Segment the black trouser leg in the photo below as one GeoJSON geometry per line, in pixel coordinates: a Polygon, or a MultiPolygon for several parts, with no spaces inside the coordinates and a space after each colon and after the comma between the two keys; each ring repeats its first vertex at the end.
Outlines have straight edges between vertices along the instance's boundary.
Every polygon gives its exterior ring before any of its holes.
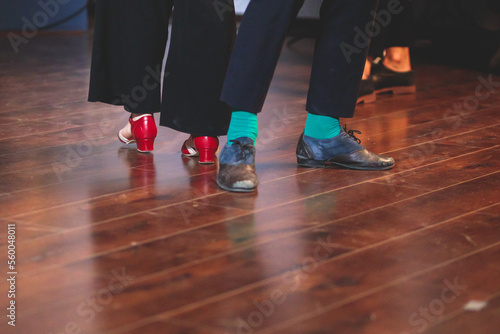
{"type": "Polygon", "coordinates": [[[205,135],[209,136],[226,135],[231,115],[231,108],[219,100],[235,34],[235,16],[232,0],[176,0],[174,13],[170,48],[166,66],[163,91],[163,100],[160,124],[184,132],[196,135],[205,135]]]}
{"type": "Polygon", "coordinates": [[[221,99],[235,109],[259,114],[264,103],[285,38],[291,21],[295,18],[304,0],[252,0],[247,8],[240,26],[224,84],[221,99]]]}
{"type": "Polygon", "coordinates": [[[334,117],[352,117],[355,109],[358,88],[363,72],[368,44],[368,38],[373,17],[370,12],[376,7],[376,0],[324,0],[321,10],[321,22],[322,28],[317,40],[315,49],[306,109],[309,113],[334,117]]]}
{"type": "MultiPolygon", "coordinates": [[[[359,45],[355,41],[357,27],[363,31],[371,25],[371,10],[375,8],[376,0],[325,0],[322,7],[322,30],[316,45],[308,98],[307,111],[316,114],[334,117],[353,117],[358,87],[366,57],[368,38],[365,44],[359,45]],[[357,50],[348,56],[342,47],[343,43],[351,46],[357,50]]],[[[261,111],[290,22],[296,15],[303,1],[285,0],[268,1],[264,0],[253,0],[248,7],[243,19],[228,70],[221,99],[236,109],[256,113],[261,111]]]]}
{"type": "Polygon", "coordinates": [[[173,0],[97,0],[96,5],[96,15],[89,95],[89,101],[96,101],[118,105],[123,105],[127,111],[135,113],[152,113],[160,111],[160,93],[161,87],[159,79],[168,33],[168,21],[172,10],[173,0]]]}

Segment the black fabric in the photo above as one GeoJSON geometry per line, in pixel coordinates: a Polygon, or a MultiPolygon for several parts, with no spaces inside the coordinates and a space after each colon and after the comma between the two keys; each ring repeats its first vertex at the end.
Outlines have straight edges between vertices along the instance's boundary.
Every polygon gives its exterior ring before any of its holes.
{"type": "MultiPolygon", "coordinates": [[[[403,10],[399,13],[391,15],[389,25],[384,26],[379,23],[380,27],[379,33],[375,30],[372,36],[371,43],[369,49],[369,55],[374,58],[379,57],[383,57],[383,50],[390,47],[409,47],[413,45],[414,41],[414,7],[413,0],[397,0],[397,2],[402,9],[403,10]]],[[[380,0],[378,11],[388,10],[389,2],[394,2],[395,0],[380,0]]]]}
{"type": "Polygon", "coordinates": [[[369,43],[359,43],[361,32],[366,33],[368,26],[368,32],[372,18],[370,12],[376,8],[377,1],[369,0],[324,0],[321,10],[321,19],[323,27],[316,43],[306,109],[310,113],[318,115],[349,118],[353,117],[357,99],[357,94],[364,67],[369,43]],[[347,52],[347,45],[353,46],[358,50],[351,53],[347,52]]]}
{"type": "MultiPolygon", "coordinates": [[[[355,46],[356,27],[363,30],[371,21],[370,11],[376,7],[376,0],[323,0],[321,12],[321,33],[317,40],[306,109],[309,113],[335,117],[353,117],[356,102],[358,85],[361,78],[365,60],[367,44],[360,47],[355,46]],[[342,43],[355,47],[358,52],[354,52],[347,57],[341,46],[342,43]]],[[[294,19],[303,3],[303,0],[252,0],[243,18],[230,62],[222,94],[222,100],[236,109],[258,114],[262,109],[290,22],[294,19]]]]}
{"type": "Polygon", "coordinates": [[[231,117],[231,108],[219,100],[236,32],[234,8],[229,9],[229,4],[233,1],[223,0],[178,0],[175,4],[175,10],[173,19],[171,43],[164,82],[163,103],[160,124],[180,131],[202,136],[226,135],[231,117]]]}
{"type": "Polygon", "coordinates": [[[160,124],[184,132],[196,135],[209,136],[226,135],[232,110],[219,99],[235,33],[235,15],[231,0],[139,0],[97,0],[96,5],[96,15],[89,95],[89,101],[121,105],[128,111],[134,113],[155,113],[161,111],[160,124]],[[161,69],[168,37],[168,24],[174,5],[172,36],[162,88],[160,84],[161,69]]]}

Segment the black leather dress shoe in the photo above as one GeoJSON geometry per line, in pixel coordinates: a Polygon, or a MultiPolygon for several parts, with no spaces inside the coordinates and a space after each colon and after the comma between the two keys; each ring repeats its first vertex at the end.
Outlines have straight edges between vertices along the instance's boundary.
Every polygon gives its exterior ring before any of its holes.
{"type": "Polygon", "coordinates": [[[303,134],[301,136],[298,143],[296,152],[297,160],[299,166],[319,168],[338,166],[350,169],[363,170],[387,170],[393,168],[395,164],[394,159],[373,153],[367,150],[364,146],[360,145],[360,140],[355,137],[354,133],[360,133],[359,131],[353,130],[346,131],[342,128],[340,134],[330,139],[316,139],[303,134]]]}
{"type": "Polygon", "coordinates": [[[252,139],[246,137],[242,137],[232,141],[232,145],[226,144],[220,153],[219,162],[219,171],[217,177],[217,184],[224,190],[236,192],[250,192],[255,190],[258,184],[258,177],[255,170],[255,159],[256,151],[252,139]]]}
{"type": "Polygon", "coordinates": [[[400,94],[410,94],[416,92],[415,79],[415,75],[413,71],[401,72],[397,72],[390,69],[383,65],[383,61],[372,65],[370,79],[373,85],[375,94],[387,93],[400,94]]]}

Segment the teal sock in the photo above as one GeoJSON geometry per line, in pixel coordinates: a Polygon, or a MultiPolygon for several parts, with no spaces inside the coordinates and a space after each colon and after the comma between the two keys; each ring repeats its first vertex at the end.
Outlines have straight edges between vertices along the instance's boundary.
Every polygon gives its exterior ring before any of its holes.
{"type": "Polygon", "coordinates": [[[228,132],[227,137],[228,143],[232,143],[229,141],[242,137],[247,137],[253,139],[254,145],[258,135],[258,130],[257,115],[253,113],[242,111],[233,111],[232,114],[228,132]]]}
{"type": "Polygon", "coordinates": [[[340,133],[341,127],[338,118],[333,118],[333,117],[317,115],[309,113],[307,117],[304,133],[306,135],[318,139],[328,139],[338,135],[340,133]]]}

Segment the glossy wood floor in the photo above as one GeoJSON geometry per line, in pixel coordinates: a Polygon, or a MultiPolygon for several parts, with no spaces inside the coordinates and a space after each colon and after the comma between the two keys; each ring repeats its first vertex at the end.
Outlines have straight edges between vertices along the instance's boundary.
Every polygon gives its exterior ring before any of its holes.
{"type": "Polygon", "coordinates": [[[0,286],[3,312],[0,333],[166,333],[170,334],[213,333],[317,334],[500,333],[500,77],[474,71],[416,62],[418,93],[409,96],[381,96],[377,103],[358,106],[355,118],[347,121],[348,128],[361,130],[363,144],[373,151],[393,156],[398,163],[393,170],[384,172],[308,169],[296,166],[295,147],[305,120],[304,106],[313,42],[305,39],[284,51],[263,113],[259,116],[260,137],[257,149],[257,167],[261,182],[256,194],[235,194],[222,191],[215,184],[217,166],[201,166],[195,160],[180,157],[180,147],[186,136],[161,127],[154,154],[144,155],[117,142],[116,133],[128,117],[120,108],[86,102],[90,57],[89,34],[42,34],[21,45],[16,55],[4,35],[0,43],[0,184],[2,276],[0,286]],[[16,223],[17,257],[16,329],[7,325],[7,223],[16,223]],[[471,309],[471,301],[485,302],[471,309]]]}

